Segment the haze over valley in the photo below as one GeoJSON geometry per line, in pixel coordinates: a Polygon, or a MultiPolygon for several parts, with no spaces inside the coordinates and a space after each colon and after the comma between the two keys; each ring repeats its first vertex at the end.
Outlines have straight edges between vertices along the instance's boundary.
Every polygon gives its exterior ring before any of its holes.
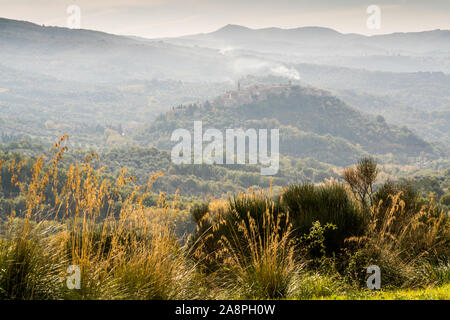
{"type": "MultiPolygon", "coordinates": [[[[0,1],[0,217],[0,299],[98,300],[197,300],[248,299],[256,309],[281,298],[284,302],[277,311],[301,299],[450,299],[450,39],[449,0],[380,1],[379,5],[363,1],[297,0],[132,0],[77,0],[75,4],[46,0],[0,1]]],[[[184,303],[168,316],[191,316],[184,303]]],[[[244,304],[232,310],[245,317],[244,304]]]]}

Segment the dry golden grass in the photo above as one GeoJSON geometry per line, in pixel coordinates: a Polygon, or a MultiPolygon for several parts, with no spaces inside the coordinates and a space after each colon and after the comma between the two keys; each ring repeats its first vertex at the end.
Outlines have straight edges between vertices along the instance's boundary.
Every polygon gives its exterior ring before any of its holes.
{"type": "MultiPolygon", "coordinates": [[[[164,194],[160,194],[157,207],[148,208],[143,203],[152,191],[152,186],[161,173],[150,176],[146,186],[136,187],[135,180],[124,168],[115,182],[100,178],[104,169],[94,169],[89,162],[98,155],[92,153],[83,162],[70,165],[65,179],[58,179],[60,163],[67,149],[65,142],[68,137],[64,135],[55,145],[50,159],[41,156],[35,161],[30,180],[25,183],[20,179],[23,162],[10,161],[6,163],[0,160],[0,169],[6,165],[11,175],[11,185],[18,186],[26,204],[26,210],[19,217],[14,210],[0,226],[0,298],[7,299],[182,299],[205,298],[251,298],[259,299],[313,297],[337,293],[339,288],[327,288],[339,276],[308,275],[303,272],[304,265],[295,249],[288,212],[275,212],[275,204],[271,199],[271,190],[266,194],[261,191],[241,194],[232,201],[217,199],[210,201],[205,214],[200,221],[214,232],[197,238],[197,246],[188,246],[189,240],[185,244],[176,236],[174,221],[180,217],[187,219],[186,213],[179,212],[177,195],[173,201],[167,201],[164,194]],[[77,265],[81,271],[81,290],[70,290],[66,288],[67,269],[68,265],[77,265]],[[206,261],[219,265],[219,269],[206,276],[198,265],[206,261]],[[211,244],[214,250],[201,250],[211,244]],[[125,189],[132,191],[122,199],[125,189]],[[114,207],[117,202],[121,204],[120,210],[114,207]],[[259,216],[249,214],[253,209],[259,216]]],[[[404,203],[399,194],[392,196],[392,205],[383,213],[380,205],[370,208],[370,224],[364,236],[347,240],[365,245],[365,254],[378,260],[385,271],[394,269],[393,276],[402,275],[410,278],[409,284],[414,285],[423,274],[417,270],[424,270],[436,279],[448,279],[448,265],[432,266],[426,263],[448,256],[450,233],[448,213],[439,210],[433,199],[417,213],[406,216],[404,203]]]]}
{"type": "MultiPolygon", "coordinates": [[[[169,214],[175,215],[177,210],[165,202],[164,195],[160,195],[159,208],[147,209],[142,202],[150,193],[152,184],[161,174],[151,176],[145,189],[140,191],[138,187],[134,186],[130,196],[122,200],[119,191],[121,187],[134,184],[135,178],[128,176],[124,168],[115,185],[99,178],[102,169],[94,170],[89,163],[95,154],[89,155],[82,164],[72,164],[68,170],[64,185],[58,186],[58,165],[67,149],[63,144],[67,136],[63,136],[55,145],[52,159],[46,163],[44,157],[38,158],[34,165],[31,181],[25,185],[18,181],[21,164],[11,163],[10,170],[16,173],[12,175],[11,183],[19,186],[26,201],[26,212],[18,227],[14,211],[3,226],[0,253],[2,263],[8,266],[27,263],[33,265],[29,260],[34,259],[39,267],[46,267],[52,272],[47,278],[58,279],[51,288],[56,298],[97,299],[128,298],[137,299],[166,299],[195,297],[194,287],[191,282],[195,275],[195,266],[186,259],[186,249],[177,240],[170,222],[169,214]],[[77,265],[81,271],[81,289],[70,291],[65,288],[65,271],[69,265],[77,265]],[[47,190],[52,192],[54,203],[52,210],[43,212],[47,190]],[[49,232],[43,233],[41,226],[47,220],[58,221],[58,228],[54,228],[49,232]],[[122,206],[118,217],[113,217],[114,197],[122,201],[122,206]],[[12,257],[10,253],[20,250],[23,252],[12,257]]],[[[28,275],[35,278],[40,277],[31,266],[25,274],[19,270],[20,279],[16,279],[20,284],[13,287],[5,286],[9,291],[3,294],[8,298],[41,298],[34,293],[36,285],[23,285],[23,282],[29,282],[28,275]]],[[[15,280],[9,275],[0,276],[6,282],[15,280]]]]}
{"type": "Polygon", "coordinates": [[[382,202],[370,209],[370,222],[366,234],[361,237],[348,238],[348,242],[356,242],[365,246],[365,255],[374,259],[373,262],[384,268],[385,279],[391,276],[393,281],[404,286],[413,286],[423,284],[425,280],[420,278],[424,275],[420,269],[430,261],[438,262],[440,258],[448,259],[450,242],[450,225],[447,214],[444,210],[439,210],[432,195],[429,204],[423,206],[419,212],[406,214],[404,201],[401,200],[402,192],[391,196],[392,203],[386,212],[380,210],[382,202]]]}

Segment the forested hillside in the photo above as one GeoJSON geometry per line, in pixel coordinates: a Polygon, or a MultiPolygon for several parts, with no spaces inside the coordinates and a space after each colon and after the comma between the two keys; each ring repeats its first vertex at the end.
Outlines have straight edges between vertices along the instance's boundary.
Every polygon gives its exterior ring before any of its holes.
{"type": "Polygon", "coordinates": [[[193,129],[193,120],[202,120],[205,129],[210,127],[219,129],[232,128],[280,128],[280,154],[303,158],[309,157],[335,165],[345,165],[353,162],[364,153],[381,154],[391,153],[415,156],[425,153],[431,156],[435,154],[434,149],[407,129],[389,125],[382,119],[365,116],[348,106],[340,100],[323,90],[299,86],[281,85],[268,85],[247,88],[240,91],[232,91],[209,102],[179,107],[158,118],[136,134],[135,139],[144,145],[150,145],[169,150],[174,145],[170,141],[171,132],[178,128],[193,129]]]}
{"type": "Polygon", "coordinates": [[[364,113],[383,116],[389,122],[402,126],[406,126],[422,137],[430,141],[438,141],[447,146],[450,142],[450,76],[442,72],[428,72],[400,73],[372,71],[331,66],[324,66],[309,64],[299,64],[295,67],[303,81],[312,85],[330,90],[351,106],[364,113]]]}
{"type": "Polygon", "coordinates": [[[129,134],[144,124],[149,122],[175,105],[200,101],[214,97],[231,86],[225,83],[185,82],[172,80],[143,80],[125,81],[114,84],[89,84],[82,82],[63,80],[30,72],[16,70],[0,65],[0,133],[13,137],[17,140],[25,137],[32,138],[37,138],[43,141],[52,142],[64,133],[72,136],[72,146],[85,148],[94,147],[100,149],[104,149],[114,145],[128,145],[133,143],[128,138],[129,134]]]}

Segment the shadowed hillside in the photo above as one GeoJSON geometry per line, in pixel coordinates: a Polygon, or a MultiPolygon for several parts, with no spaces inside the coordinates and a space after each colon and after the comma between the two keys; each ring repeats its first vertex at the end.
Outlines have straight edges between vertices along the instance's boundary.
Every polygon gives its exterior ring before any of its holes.
{"type": "Polygon", "coordinates": [[[194,120],[202,120],[204,129],[211,128],[223,129],[228,128],[280,128],[280,154],[300,157],[312,157],[328,163],[339,165],[350,163],[356,158],[367,152],[374,154],[400,153],[405,155],[416,156],[422,152],[434,154],[432,147],[405,128],[400,128],[387,124],[383,119],[373,119],[358,112],[324,90],[288,85],[268,85],[266,86],[256,86],[238,91],[230,91],[211,102],[207,102],[201,105],[191,105],[177,108],[160,117],[136,134],[135,139],[145,145],[152,144],[160,148],[169,149],[174,145],[170,141],[171,132],[178,128],[192,129],[194,120]]]}

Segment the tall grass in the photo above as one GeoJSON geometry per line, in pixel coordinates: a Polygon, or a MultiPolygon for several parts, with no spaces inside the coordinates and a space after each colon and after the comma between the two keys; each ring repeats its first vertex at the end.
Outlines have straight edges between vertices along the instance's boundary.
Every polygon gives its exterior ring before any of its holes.
{"type": "Polygon", "coordinates": [[[209,278],[216,282],[215,288],[220,287],[226,289],[216,294],[223,297],[259,299],[282,298],[290,296],[294,290],[302,264],[295,260],[294,247],[291,236],[291,227],[289,219],[289,214],[281,212],[271,197],[269,191],[268,195],[263,192],[244,194],[240,194],[226,201],[213,201],[206,206],[197,206],[192,211],[193,216],[198,222],[198,229],[191,242],[194,253],[194,257],[202,266],[206,266],[209,278]]]}
{"type": "Polygon", "coordinates": [[[335,183],[319,186],[305,184],[286,187],[281,197],[274,200],[271,191],[238,195],[228,200],[216,199],[193,208],[191,213],[198,226],[197,232],[187,241],[179,236],[174,221],[181,221],[176,198],[170,202],[161,193],[156,206],[148,207],[144,204],[150,196],[153,184],[161,174],[150,175],[147,185],[139,188],[124,168],[116,181],[102,178],[102,169],[95,169],[89,164],[95,154],[89,155],[84,162],[70,165],[62,180],[59,166],[66,150],[64,136],[57,142],[50,158],[40,157],[35,161],[30,179],[25,182],[20,179],[21,163],[0,163],[9,166],[11,183],[25,201],[23,213],[10,212],[9,217],[0,223],[0,299],[171,299],[226,298],[270,299],[285,298],[321,298],[342,293],[343,288],[353,290],[353,279],[364,285],[365,269],[369,264],[378,264],[382,270],[383,283],[395,287],[446,284],[449,278],[450,223],[447,214],[432,199],[420,208],[406,205],[403,194],[388,195],[388,188],[380,199],[389,199],[371,207],[366,218],[347,194],[344,186],[335,183]],[[67,268],[71,265],[79,266],[81,273],[81,287],[78,291],[66,288],[67,268]],[[322,251],[315,259],[320,263],[306,264],[308,255],[303,249],[311,250],[317,244],[324,244],[331,254],[325,257],[322,251]],[[338,254],[344,246],[349,254],[338,254]],[[337,263],[346,266],[338,270],[337,263]],[[344,283],[344,275],[351,281],[344,283]],[[299,246],[306,241],[310,246],[299,246]]]}
{"type": "Polygon", "coordinates": [[[60,284],[60,276],[65,264],[58,253],[57,248],[52,235],[55,231],[55,226],[43,223],[35,224],[26,226],[23,220],[12,219],[6,229],[2,227],[2,239],[0,239],[0,299],[57,299],[62,298],[62,292],[60,284]]]}
{"type": "Polygon", "coordinates": [[[55,144],[52,160],[46,162],[42,156],[35,162],[31,180],[26,185],[15,180],[26,200],[26,212],[18,227],[12,211],[10,219],[4,223],[0,246],[0,296],[12,299],[57,299],[61,298],[78,299],[158,299],[191,298],[197,296],[192,281],[196,275],[195,266],[186,259],[186,247],[180,244],[167,218],[170,208],[162,194],[159,208],[149,209],[143,205],[144,199],[149,195],[152,184],[160,175],[151,176],[144,191],[133,185],[135,179],[123,170],[114,186],[105,179],[100,179],[101,169],[95,171],[89,163],[94,154],[86,158],[84,163],[70,165],[64,185],[58,185],[58,164],[67,148],[63,146],[66,136],[55,144]],[[81,271],[81,290],[68,290],[65,285],[66,273],[68,265],[77,265],[81,271]],[[54,205],[51,210],[43,211],[45,201],[50,189],[54,198],[54,205]],[[131,184],[133,190],[127,198],[121,199],[120,188],[131,184]],[[118,218],[114,215],[114,198],[119,198],[122,204],[118,218]],[[58,227],[47,230],[41,226],[48,224],[47,220],[58,221],[58,227]],[[156,220],[152,215],[161,215],[156,220]]]}
{"type": "Polygon", "coordinates": [[[265,197],[266,205],[261,207],[261,201],[264,197],[253,194],[249,196],[242,195],[240,199],[234,199],[231,205],[234,215],[238,217],[237,208],[242,209],[238,204],[246,204],[250,201],[256,204],[255,208],[259,208],[260,212],[255,219],[250,211],[246,214],[248,219],[234,220],[235,228],[230,230],[229,234],[221,236],[219,243],[221,247],[218,254],[224,258],[221,266],[223,272],[229,281],[234,287],[232,291],[239,292],[239,296],[245,298],[269,299],[289,297],[295,289],[296,282],[301,266],[294,258],[294,247],[291,237],[291,229],[289,223],[289,215],[275,214],[274,207],[269,204],[269,200],[265,197]]]}
{"type": "Polygon", "coordinates": [[[405,210],[405,202],[401,200],[402,192],[395,195],[390,196],[390,204],[386,212],[380,209],[384,207],[381,202],[378,206],[373,206],[371,210],[369,228],[364,236],[349,238],[349,242],[355,241],[363,245],[363,249],[357,253],[358,259],[365,261],[362,265],[375,264],[379,265],[384,275],[383,278],[386,284],[395,287],[421,285],[426,284],[430,281],[422,274],[423,266],[435,264],[442,260],[447,262],[449,258],[450,236],[450,222],[446,212],[438,208],[432,196],[428,204],[423,206],[419,211],[414,213],[408,212],[409,218],[404,220],[405,210]]]}

